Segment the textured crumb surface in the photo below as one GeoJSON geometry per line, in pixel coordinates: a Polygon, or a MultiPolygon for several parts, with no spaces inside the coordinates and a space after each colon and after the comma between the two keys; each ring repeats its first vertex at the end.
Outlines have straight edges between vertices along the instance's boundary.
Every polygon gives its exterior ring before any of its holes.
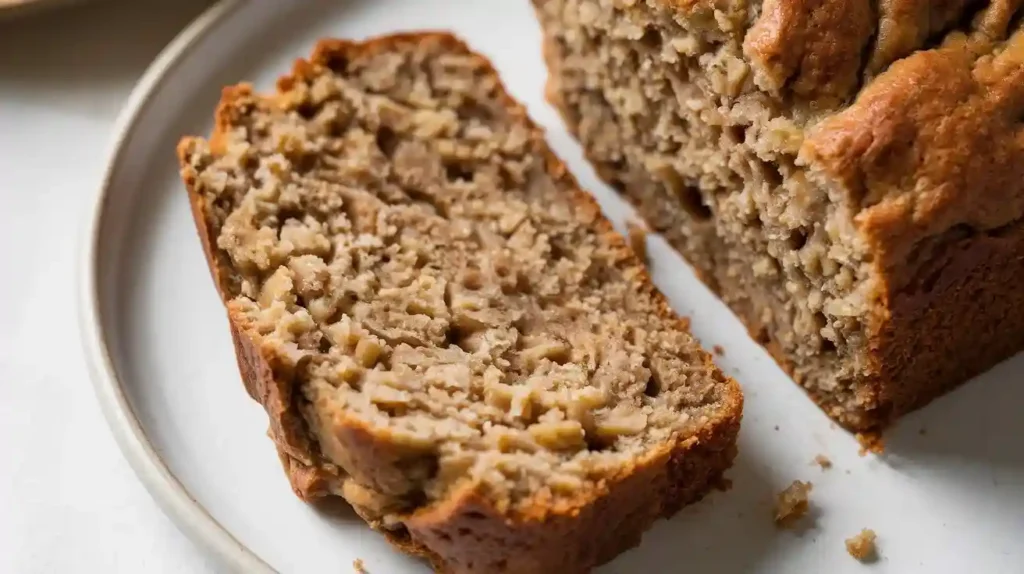
{"type": "Polygon", "coordinates": [[[845,540],[845,544],[848,554],[861,562],[871,562],[877,559],[876,535],[874,531],[869,529],[862,529],[858,534],[845,540]]]}
{"type": "Polygon", "coordinates": [[[826,456],[822,454],[817,454],[813,460],[814,464],[818,465],[822,470],[827,470],[832,468],[833,464],[831,460],[826,456]]]}
{"type": "Polygon", "coordinates": [[[362,559],[355,559],[352,564],[353,570],[356,574],[369,574],[368,570],[366,570],[364,563],[362,559]]]}
{"type": "Polygon", "coordinates": [[[576,206],[571,191],[548,173],[540,135],[497,102],[495,79],[483,79],[475,58],[448,54],[417,63],[414,54],[396,53],[352,65],[345,75],[324,74],[293,88],[278,106],[247,94],[234,105],[250,110],[225,137],[223,155],[196,140],[189,144],[189,162],[198,175],[218,231],[217,245],[232,267],[226,281],[231,303],[264,338],[264,346],[300,379],[304,414],[326,455],[342,465],[347,455],[336,429],[350,417],[362,425],[385,430],[395,451],[389,469],[377,469],[378,508],[440,497],[460,479],[485,482],[497,496],[517,501],[545,487],[554,495],[573,495],[651,446],[704,423],[722,400],[723,382],[694,340],[641,282],[642,269],[623,247],[593,231],[598,215],[591,206],[576,206]],[[402,82],[383,74],[407,66],[402,82]]]}
{"type": "Polygon", "coordinates": [[[414,529],[411,551],[425,551],[455,571],[486,567],[517,572],[529,565],[584,567],[609,558],[636,539],[649,522],[704,494],[730,462],[741,399],[735,383],[723,376],[650,283],[641,263],[548,149],[541,133],[506,95],[490,64],[447,35],[398,36],[364,45],[324,41],[310,62],[301,62],[273,96],[260,96],[244,85],[226,90],[212,140],[185,139],[179,147],[184,175],[214,260],[214,272],[232,318],[243,376],[255,352],[264,362],[249,370],[270,373],[246,384],[271,415],[271,432],[296,491],[302,497],[341,495],[371,524],[405,540],[414,529]],[[631,514],[597,529],[596,540],[622,529],[621,540],[586,541],[587,524],[573,543],[561,523],[562,549],[530,531],[522,544],[550,544],[559,555],[506,556],[511,515],[530,521],[547,514],[573,516],[632,476],[643,473],[668,482],[662,491],[599,510],[631,514]],[[670,458],[717,443],[708,468],[697,454],[667,471],[670,458]],[[477,521],[471,529],[456,520],[477,521]]]}
{"type": "Polygon", "coordinates": [[[794,480],[791,485],[776,495],[774,514],[774,521],[778,526],[786,528],[794,526],[809,510],[809,495],[813,487],[812,483],[794,480]]]}
{"type": "Polygon", "coordinates": [[[1019,2],[871,2],[839,0],[816,4],[805,0],[713,2],[533,0],[545,34],[545,56],[551,70],[548,93],[603,178],[627,195],[655,230],[684,255],[705,282],[735,310],[752,334],[833,418],[855,431],[877,428],[1024,347],[1024,292],[1013,287],[1024,280],[1024,143],[1019,136],[1024,98],[1024,45],[1019,2]],[[966,291],[987,302],[982,306],[964,303],[966,291]]]}

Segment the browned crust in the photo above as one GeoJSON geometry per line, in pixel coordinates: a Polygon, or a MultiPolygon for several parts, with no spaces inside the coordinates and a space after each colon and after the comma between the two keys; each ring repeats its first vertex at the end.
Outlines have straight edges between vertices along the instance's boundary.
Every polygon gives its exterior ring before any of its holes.
{"type": "MultiPolygon", "coordinates": [[[[315,447],[310,440],[305,423],[294,407],[295,399],[291,381],[275,379],[271,365],[259,349],[259,336],[249,329],[245,317],[228,307],[228,316],[237,364],[247,391],[251,398],[263,405],[268,414],[269,422],[268,436],[274,441],[294,491],[299,497],[308,500],[327,493],[327,485],[337,479],[312,465],[318,456],[312,452],[315,447]]],[[[184,169],[193,142],[190,138],[184,138],[177,148],[184,183],[188,193],[191,212],[206,258],[211,275],[220,296],[226,304],[229,299],[226,274],[228,267],[220,251],[215,249],[215,233],[212,222],[206,219],[207,206],[204,197],[197,191],[194,171],[184,169]]],[[[221,136],[229,126],[229,118],[226,111],[232,101],[252,93],[249,86],[241,85],[225,89],[216,116],[216,122],[211,144],[215,150],[221,145],[221,136]]]]}
{"type": "Polygon", "coordinates": [[[935,256],[913,265],[916,269],[916,280],[898,288],[892,275],[885,287],[884,320],[877,323],[871,355],[878,373],[876,385],[883,424],[919,407],[1024,348],[1024,256],[1024,223],[1018,221],[1004,228],[981,233],[958,228],[936,239],[935,256]]]}
{"type": "Polygon", "coordinates": [[[829,179],[839,184],[857,213],[857,223],[872,242],[872,248],[883,255],[880,270],[893,277],[896,289],[912,276],[900,272],[906,259],[924,237],[938,236],[959,223],[981,230],[1001,227],[1024,217],[1024,132],[1021,121],[1024,116],[1024,32],[1018,32],[998,54],[979,57],[964,45],[954,44],[941,49],[919,52],[897,63],[864,90],[853,105],[822,122],[810,133],[800,155],[822,169],[829,179]]]}
{"type": "Polygon", "coordinates": [[[874,34],[876,19],[871,2],[863,0],[764,0],[760,16],[744,38],[744,53],[755,67],[759,86],[777,95],[787,88],[797,95],[809,99],[824,99],[830,104],[841,102],[858,86],[861,78],[862,52],[874,34]]]}
{"type": "Polygon", "coordinates": [[[643,532],[658,518],[669,517],[684,506],[701,498],[721,482],[722,470],[730,465],[736,451],[733,439],[740,426],[737,418],[722,426],[706,429],[697,436],[674,447],[666,446],[609,483],[596,500],[554,512],[538,507],[536,513],[511,530],[500,513],[468,492],[457,495],[444,504],[414,516],[407,524],[414,538],[421,540],[430,548],[446,547],[460,549],[448,559],[454,572],[581,572],[611,559],[640,542],[643,532]]]}
{"type": "MultiPolygon", "coordinates": [[[[955,30],[978,35],[980,40],[995,41],[1004,38],[1014,14],[1021,6],[1021,0],[994,0],[982,3],[965,0],[879,0],[872,2],[861,0],[764,0],[757,17],[743,39],[743,52],[753,66],[758,87],[778,96],[787,92],[807,101],[815,101],[818,108],[833,108],[843,104],[874,76],[884,71],[894,62],[926,47],[928,43],[955,30]]],[[[661,0],[672,7],[687,9],[689,3],[676,0],[661,0]]],[[[752,1],[745,3],[747,11],[753,10],[752,1]]]]}
{"type": "MultiPolygon", "coordinates": [[[[875,275],[881,279],[876,291],[877,307],[867,326],[873,375],[860,390],[871,417],[853,427],[857,430],[876,430],[1024,348],[1024,231],[1024,60],[1024,32],[1018,32],[995,54],[980,56],[967,40],[950,42],[942,48],[917,53],[897,62],[863,91],[853,105],[823,122],[811,133],[801,153],[847,192],[847,200],[859,211],[855,221],[869,244],[875,275]]],[[[1001,21],[1006,3],[994,3],[979,22],[1001,21]]]]}
{"type": "Polygon", "coordinates": [[[758,73],[759,87],[777,95],[787,90],[800,97],[827,105],[841,104],[874,76],[884,71],[893,63],[925,47],[928,42],[959,28],[965,33],[975,31],[993,41],[1005,37],[1008,24],[1021,4],[1021,0],[992,0],[974,17],[980,3],[967,0],[879,0],[872,2],[861,0],[764,0],[758,17],[744,38],[744,53],[758,73]]]}
{"type": "MultiPolygon", "coordinates": [[[[578,498],[553,505],[551,500],[537,499],[524,509],[503,513],[473,491],[465,491],[413,513],[405,520],[406,531],[385,531],[390,541],[406,552],[428,558],[438,571],[457,572],[500,571],[509,573],[551,571],[584,572],[637,544],[643,532],[659,517],[669,517],[684,505],[699,499],[719,483],[735,456],[743,399],[738,384],[715,370],[723,387],[724,408],[695,435],[662,448],[578,498]]],[[[266,355],[260,352],[260,337],[229,304],[228,309],[240,372],[249,395],[262,404],[270,420],[270,433],[295,493],[305,501],[340,493],[340,471],[324,459],[298,411],[293,381],[275,375],[266,355]]],[[[547,149],[548,173],[576,191],[573,198],[604,241],[616,248],[622,268],[632,273],[638,288],[654,295],[661,316],[674,319],[682,330],[688,328],[688,321],[675,315],[625,241],[602,214],[595,200],[580,188],[566,166],[547,149]]],[[[384,36],[362,42],[326,39],[318,43],[309,61],[298,60],[291,75],[279,79],[278,90],[287,90],[299,76],[315,73],[318,67],[373,52],[391,50],[403,43],[439,42],[453,52],[472,53],[462,41],[447,33],[415,33],[384,36]]],[[[214,281],[227,304],[226,263],[214,246],[215,229],[205,216],[206,205],[187,166],[187,157],[194,142],[186,137],[177,147],[194,219],[214,281]]],[[[243,100],[251,103],[252,89],[245,84],[224,89],[210,143],[216,153],[223,134],[230,128],[243,100]]],[[[512,115],[538,130],[521,106],[502,88],[502,99],[512,115]]],[[[477,56],[493,76],[498,74],[483,57],[477,56]]],[[[712,364],[711,355],[703,352],[703,361],[712,364]]]]}

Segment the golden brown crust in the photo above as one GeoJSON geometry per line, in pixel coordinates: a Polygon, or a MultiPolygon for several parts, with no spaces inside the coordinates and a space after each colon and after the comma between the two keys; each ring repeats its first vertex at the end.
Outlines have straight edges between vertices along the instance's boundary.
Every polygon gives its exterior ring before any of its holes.
{"type": "MultiPolygon", "coordinates": [[[[384,530],[390,541],[404,551],[429,559],[439,572],[476,572],[490,568],[509,573],[547,571],[583,572],[633,546],[656,518],[670,516],[685,504],[698,500],[717,484],[735,456],[743,399],[737,383],[715,370],[723,389],[723,409],[694,436],[676,442],[638,462],[633,469],[605,482],[599,492],[588,492],[570,504],[553,505],[542,499],[523,509],[502,513],[470,490],[416,511],[405,520],[405,530],[384,530]]],[[[263,405],[270,419],[270,433],[295,493],[305,500],[340,493],[342,476],[321,454],[297,408],[293,381],[276,378],[265,354],[260,352],[260,336],[228,307],[240,371],[249,394],[263,405]]],[[[469,54],[469,48],[457,38],[441,32],[385,36],[360,43],[329,39],[319,42],[310,61],[297,61],[291,75],[279,79],[278,88],[286,91],[299,76],[313,72],[314,64],[330,66],[359,54],[390,50],[400,43],[438,42],[452,50],[469,54]]],[[[636,269],[634,280],[639,288],[654,295],[661,316],[674,319],[681,329],[688,328],[688,321],[675,315],[620,235],[602,215],[594,198],[582,191],[564,164],[548,149],[547,160],[549,175],[572,185],[575,201],[598,233],[619,252],[623,267],[636,269]]],[[[226,292],[227,267],[212,245],[212,229],[193,177],[184,177],[197,227],[212,274],[223,298],[226,292]]],[[[239,101],[251,102],[251,89],[246,84],[224,90],[210,144],[216,151],[219,141],[242,110],[239,101]]],[[[378,456],[368,435],[352,424],[345,450],[348,456],[378,456]]],[[[502,90],[502,97],[511,114],[532,125],[523,107],[502,90]]],[[[177,149],[183,169],[193,141],[185,138],[177,149]]],[[[386,477],[368,476],[361,481],[379,487],[386,486],[386,477]]],[[[702,358],[710,366],[712,357],[704,351],[702,358]]],[[[490,74],[498,73],[480,56],[490,74]]],[[[373,466],[359,463],[352,468],[373,466]]]]}
{"type": "Polygon", "coordinates": [[[744,54],[755,72],[755,82],[760,89],[782,98],[792,95],[801,101],[813,103],[818,112],[841,107],[875,76],[883,72],[893,63],[957,30],[993,41],[1004,39],[1022,0],[991,0],[982,3],[965,0],[881,0],[874,2],[859,0],[766,0],[759,2],[714,3],[708,0],[660,0],[661,4],[690,18],[699,12],[715,14],[725,11],[746,16],[746,26],[733,25],[726,29],[742,41],[744,54]]]}
{"type": "Polygon", "coordinates": [[[888,65],[922,47],[929,37],[946,29],[960,18],[968,5],[968,0],[881,0],[878,5],[879,17],[878,35],[867,67],[870,73],[878,73],[885,69],[888,65]]]}
{"type": "Polygon", "coordinates": [[[761,14],[744,39],[744,53],[754,66],[759,87],[777,95],[787,86],[796,95],[810,99],[824,99],[830,103],[843,101],[860,83],[862,51],[874,34],[876,22],[871,3],[859,0],[766,0],[762,3],[761,14]]]}
{"type": "Polygon", "coordinates": [[[930,251],[933,255],[907,265],[916,271],[916,279],[910,283],[897,286],[892,275],[884,286],[884,306],[874,327],[872,356],[877,374],[876,387],[883,410],[879,414],[879,426],[923,405],[950,389],[1024,348],[1024,265],[1024,223],[1016,222],[1009,226],[986,232],[975,232],[959,227],[936,239],[930,251]]]}
{"type": "Polygon", "coordinates": [[[849,194],[847,199],[860,210],[856,220],[873,253],[875,273],[881,280],[876,293],[878,307],[868,328],[870,357],[876,373],[865,390],[865,403],[875,404],[873,418],[856,430],[880,428],[898,416],[920,406],[1024,347],[1024,299],[1018,286],[1024,278],[1024,235],[1021,231],[1024,214],[1024,134],[1019,118],[1024,117],[1024,32],[1016,32],[997,53],[979,56],[968,42],[954,42],[939,49],[920,52],[899,61],[863,91],[854,105],[817,126],[801,152],[849,194]]]}
{"type": "MultiPolygon", "coordinates": [[[[263,406],[268,415],[269,423],[268,435],[275,444],[293,490],[301,499],[310,500],[329,493],[328,485],[338,479],[323,467],[314,463],[320,454],[315,453],[304,422],[296,409],[291,381],[275,378],[271,367],[258,348],[259,337],[249,329],[242,314],[233,311],[228,307],[228,317],[239,371],[248,394],[263,406]]],[[[188,192],[191,212],[211,274],[220,296],[227,304],[225,277],[228,267],[214,246],[214,231],[206,217],[207,209],[203,196],[197,192],[194,174],[188,170],[183,170],[185,186],[188,192]]],[[[217,147],[221,133],[229,127],[231,102],[250,93],[251,89],[244,85],[225,89],[217,111],[214,134],[211,138],[211,145],[217,147]]],[[[195,142],[190,138],[184,138],[178,145],[177,154],[183,166],[195,142]]]]}
{"type": "Polygon", "coordinates": [[[1024,33],[1017,33],[1000,53],[979,58],[962,44],[918,53],[898,62],[866,88],[851,107],[821,123],[806,140],[802,155],[817,164],[850,195],[849,200],[860,208],[858,222],[875,249],[886,253],[883,270],[892,274],[922,238],[938,235],[960,223],[982,231],[1003,226],[1024,216],[1024,135],[1019,118],[1024,117],[1024,33]]]}
{"type": "Polygon", "coordinates": [[[445,504],[414,515],[407,524],[413,537],[440,552],[454,572],[582,572],[589,566],[604,563],[639,543],[643,532],[658,518],[670,516],[684,506],[701,498],[721,480],[721,467],[728,466],[735,453],[735,445],[728,437],[738,431],[739,421],[734,419],[715,429],[710,429],[672,449],[666,448],[654,453],[617,479],[605,485],[603,497],[557,513],[538,506],[537,515],[524,520],[514,529],[507,528],[502,515],[468,492],[458,495],[445,504]]]}

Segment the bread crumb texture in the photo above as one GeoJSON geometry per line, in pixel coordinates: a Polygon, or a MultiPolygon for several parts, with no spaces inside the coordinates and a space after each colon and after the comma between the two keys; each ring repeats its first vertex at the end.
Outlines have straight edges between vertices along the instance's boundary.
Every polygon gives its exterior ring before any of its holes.
{"type": "Polygon", "coordinates": [[[651,227],[685,256],[701,278],[739,315],[754,336],[830,416],[854,431],[877,429],[1024,347],[1024,231],[1024,37],[1021,1],[928,1],[796,0],[714,2],[662,0],[532,0],[544,29],[545,54],[551,73],[547,91],[601,177],[628,196],[651,227]]]}
{"type": "Polygon", "coordinates": [[[809,494],[813,487],[812,483],[794,480],[791,485],[776,495],[774,518],[776,525],[785,528],[793,527],[809,510],[809,494]]]}
{"type": "Polygon", "coordinates": [[[369,574],[368,570],[366,570],[364,563],[362,559],[355,559],[352,564],[353,570],[356,574],[369,574]]]}
{"type": "Polygon", "coordinates": [[[826,456],[822,454],[815,455],[813,462],[816,464],[823,470],[827,470],[832,468],[833,464],[831,460],[826,456]]]}
{"type": "Polygon", "coordinates": [[[246,386],[271,416],[271,433],[297,493],[306,498],[341,495],[371,524],[453,571],[528,571],[530,567],[588,568],[635,543],[649,522],[704,494],[731,461],[742,398],[735,383],[723,376],[651,284],[641,263],[547,147],[541,132],[506,94],[490,64],[448,35],[392,36],[362,44],[327,40],[278,85],[278,94],[258,96],[247,85],[226,89],[211,141],[189,137],[178,146],[184,174],[218,284],[230,312],[246,386]],[[642,477],[658,492],[627,497],[623,485],[642,477]],[[580,517],[601,512],[614,524],[579,526],[580,517]],[[535,551],[504,549],[513,539],[535,551]]]}
{"type": "Polygon", "coordinates": [[[847,552],[853,557],[859,561],[864,562],[871,562],[877,560],[876,534],[873,530],[867,529],[862,529],[858,534],[845,540],[847,552]]]}

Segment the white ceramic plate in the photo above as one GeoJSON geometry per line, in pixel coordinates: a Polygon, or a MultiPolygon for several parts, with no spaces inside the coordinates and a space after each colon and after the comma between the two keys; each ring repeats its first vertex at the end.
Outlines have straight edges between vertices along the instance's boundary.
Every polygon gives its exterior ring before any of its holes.
{"type": "MultiPolygon", "coordinates": [[[[451,28],[494,61],[511,90],[548,129],[551,143],[620,227],[631,211],[598,181],[554,113],[541,98],[544,78],[539,32],[527,0],[293,2],[227,1],[211,9],[168,48],[140,83],[119,124],[107,174],[90,221],[83,262],[82,315],[85,340],[99,397],[123,450],[146,485],[183,530],[233,568],[249,572],[345,571],[359,557],[371,573],[424,572],[426,566],[400,555],[349,513],[319,513],[293,497],[265,431],[267,417],[246,395],[238,375],[224,313],[207,272],[173,157],[174,144],[182,134],[205,134],[222,85],[248,79],[265,89],[321,36],[364,37],[403,29],[451,28]]],[[[600,572],[860,572],[864,568],[847,555],[842,541],[867,526],[877,531],[882,559],[873,572],[1024,572],[1024,416],[1024,358],[1017,357],[905,421],[888,436],[888,455],[860,457],[855,439],[835,427],[804,397],[659,238],[650,245],[655,279],[706,345],[724,345],[723,368],[745,385],[747,400],[740,455],[732,472],[733,488],[656,525],[641,545],[603,568],[600,572]],[[797,478],[814,482],[812,525],[800,532],[776,531],[771,520],[773,494],[797,478]],[[835,467],[824,472],[810,461],[820,453],[832,458],[835,467]]]]}

